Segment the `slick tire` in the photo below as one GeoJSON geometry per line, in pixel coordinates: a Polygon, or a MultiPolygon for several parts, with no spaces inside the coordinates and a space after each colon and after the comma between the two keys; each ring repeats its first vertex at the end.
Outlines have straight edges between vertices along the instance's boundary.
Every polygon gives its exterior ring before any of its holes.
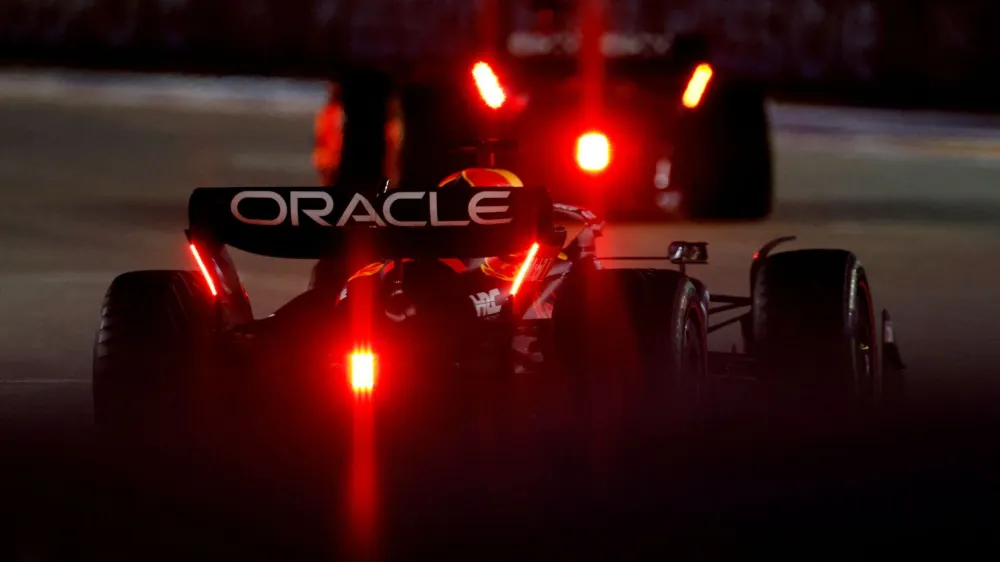
{"type": "Polygon", "coordinates": [[[569,377],[584,382],[589,391],[587,398],[610,400],[627,409],[632,409],[640,399],[662,412],[667,403],[675,409],[695,409],[703,398],[707,382],[707,328],[704,292],[697,282],[675,271],[651,269],[600,269],[584,268],[572,273],[558,290],[553,316],[554,339],[560,361],[569,377]]]}
{"type": "Polygon", "coordinates": [[[865,271],[855,255],[845,250],[812,249],[774,254],[757,265],[753,275],[752,310],[752,353],[760,363],[762,375],[799,398],[815,398],[836,405],[876,405],[879,393],[877,336],[871,292],[865,271]]]}
{"type": "Polygon", "coordinates": [[[96,334],[93,358],[93,405],[98,434],[104,444],[131,450],[152,448],[169,454],[175,447],[184,445],[197,434],[197,405],[194,399],[199,391],[198,386],[211,364],[212,337],[214,332],[212,298],[201,277],[190,271],[137,271],[123,274],[113,280],[106,293],[101,310],[100,326],[96,334]]]}
{"type": "Polygon", "coordinates": [[[681,113],[673,164],[673,191],[677,191],[677,207],[674,211],[684,218],[698,220],[760,220],[770,215],[773,207],[773,170],[771,141],[765,99],[762,91],[753,86],[723,81],[715,89],[709,88],[701,105],[681,113]]]}

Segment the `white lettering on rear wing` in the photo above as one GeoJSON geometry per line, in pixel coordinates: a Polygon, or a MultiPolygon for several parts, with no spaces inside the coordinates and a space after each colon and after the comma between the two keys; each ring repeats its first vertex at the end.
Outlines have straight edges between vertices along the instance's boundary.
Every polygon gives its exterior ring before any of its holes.
{"type": "MultiPolygon", "coordinates": [[[[351,200],[344,209],[337,214],[336,227],[343,227],[350,223],[371,223],[384,228],[387,223],[399,227],[424,227],[429,223],[433,227],[450,226],[465,226],[471,223],[487,226],[509,224],[513,219],[508,214],[510,207],[506,205],[489,204],[490,200],[507,200],[511,190],[483,190],[475,193],[466,205],[467,217],[459,220],[443,220],[439,217],[438,192],[397,192],[384,199],[380,214],[376,209],[375,204],[359,193],[354,193],[351,200]],[[396,220],[391,207],[400,199],[425,200],[430,220],[408,221],[396,220]]],[[[328,227],[333,225],[327,220],[334,212],[334,201],[330,194],[322,191],[293,191],[289,192],[290,206],[282,193],[269,190],[246,190],[235,194],[230,203],[230,211],[233,217],[242,223],[259,226],[278,226],[290,219],[291,226],[300,226],[303,214],[319,226],[328,227]],[[273,218],[253,218],[245,216],[240,209],[241,201],[263,199],[272,201],[277,205],[273,218]],[[308,199],[320,200],[323,205],[322,209],[303,209],[300,202],[308,199]]]]}

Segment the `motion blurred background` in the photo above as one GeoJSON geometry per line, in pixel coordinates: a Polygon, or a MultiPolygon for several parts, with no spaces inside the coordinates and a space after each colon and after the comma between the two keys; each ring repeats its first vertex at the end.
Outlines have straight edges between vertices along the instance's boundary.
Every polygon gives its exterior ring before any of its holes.
{"type": "MultiPolygon", "coordinates": [[[[523,28],[536,18],[530,2],[510,0],[303,0],[292,2],[263,0],[6,0],[0,4],[0,49],[5,63],[141,70],[326,77],[346,60],[368,59],[387,65],[433,60],[455,54],[484,40],[483,13],[504,4],[498,12],[523,28]]],[[[806,97],[827,102],[936,107],[995,109],[999,86],[988,71],[1000,52],[995,26],[1000,16],[1000,7],[986,0],[948,2],[941,0],[617,0],[609,3],[610,27],[624,33],[703,33],[709,38],[720,68],[764,81],[777,98],[806,97]]]]}
{"type": "MultiPolygon", "coordinates": [[[[10,535],[28,560],[56,544],[69,550],[98,536],[122,537],[148,530],[149,518],[114,525],[99,517],[99,470],[91,462],[90,372],[93,337],[103,292],[117,273],[135,269],[191,268],[183,237],[187,196],[193,187],[207,185],[316,185],[311,156],[315,112],[325,103],[328,82],[359,63],[379,67],[403,81],[444,76],[448,61],[494,40],[490,18],[506,17],[515,29],[529,29],[536,15],[529,2],[483,0],[0,0],[0,358],[0,465],[16,468],[0,489],[10,535]]],[[[982,0],[608,0],[610,26],[623,33],[704,33],[711,43],[715,66],[762,83],[768,92],[775,165],[776,207],[769,220],[743,224],[613,224],[603,242],[606,254],[659,255],[671,239],[708,239],[713,263],[698,272],[715,292],[745,294],[749,258],[761,243],[778,235],[798,234],[802,245],[852,248],[868,269],[877,308],[889,307],[909,371],[911,395],[921,405],[959,404],[967,416],[996,414],[1000,341],[994,320],[1000,312],[1000,117],[1000,82],[992,76],[1000,56],[1000,2],[982,0]]],[[[892,494],[872,503],[824,504],[825,515],[810,519],[789,506],[773,538],[780,544],[804,520],[833,533],[845,520],[877,528],[876,540],[891,540],[887,520],[915,536],[959,512],[989,528],[995,510],[992,454],[919,426],[873,446],[883,457],[836,457],[834,444],[791,455],[787,449],[752,449],[770,435],[747,429],[737,447],[749,464],[733,461],[713,484],[682,478],[649,491],[630,473],[622,509],[646,509],[660,498],[687,525],[730,509],[751,519],[776,505],[795,506],[824,493],[837,497],[851,483],[892,494]],[[934,459],[960,459],[961,471],[892,454],[900,442],[917,448],[940,444],[934,459]],[[875,509],[876,505],[914,508],[908,517],[875,509]],[[916,509],[929,498],[938,501],[934,512],[916,509]]],[[[259,317],[306,287],[310,265],[235,254],[259,317]]],[[[686,459],[733,439],[701,437],[703,446],[684,449],[686,459]]],[[[428,499],[415,519],[446,510],[428,499]]],[[[693,548],[721,550],[714,533],[693,548]]],[[[715,344],[725,351],[736,341],[735,331],[715,344]]],[[[664,476],[680,461],[661,458],[664,476]]],[[[726,529],[761,530],[728,520],[726,529]]]]}

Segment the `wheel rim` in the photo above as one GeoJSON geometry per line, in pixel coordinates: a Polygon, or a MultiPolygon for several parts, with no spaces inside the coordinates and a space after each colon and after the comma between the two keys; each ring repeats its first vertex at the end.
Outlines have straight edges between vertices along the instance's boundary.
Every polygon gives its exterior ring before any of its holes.
{"type": "Polygon", "coordinates": [[[678,374],[679,397],[696,399],[701,398],[703,382],[705,374],[705,366],[703,361],[704,351],[700,328],[694,314],[689,312],[685,320],[678,374]]]}
{"type": "Polygon", "coordinates": [[[874,318],[870,292],[866,281],[862,279],[859,283],[861,297],[858,304],[859,312],[859,322],[855,347],[855,365],[857,376],[856,387],[862,397],[873,399],[877,397],[878,388],[877,381],[877,351],[875,339],[874,318]]]}

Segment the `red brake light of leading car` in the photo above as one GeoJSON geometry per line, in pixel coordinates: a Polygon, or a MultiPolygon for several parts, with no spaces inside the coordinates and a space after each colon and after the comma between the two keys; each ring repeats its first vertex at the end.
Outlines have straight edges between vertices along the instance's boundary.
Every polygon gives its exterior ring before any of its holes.
{"type": "Polygon", "coordinates": [[[696,67],[689,81],[683,94],[682,101],[685,107],[693,109],[699,105],[702,98],[713,75],[713,69],[708,63],[702,63],[696,67]]]}
{"type": "Polygon", "coordinates": [[[595,173],[603,171],[609,165],[611,148],[607,136],[599,132],[590,132],[582,135],[577,139],[576,154],[577,163],[581,169],[587,172],[595,173]]]}
{"type": "Polygon", "coordinates": [[[376,358],[370,349],[364,348],[357,348],[350,354],[349,361],[349,374],[351,386],[354,393],[361,396],[370,395],[375,385],[376,367],[376,358]]]}
{"type": "Polygon", "coordinates": [[[498,78],[490,65],[485,62],[478,62],[473,66],[472,73],[479,93],[485,103],[493,109],[498,109],[506,102],[506,95],[500,83],[498,78]]]}
{"type": "Polygon", "coordinates": [[[510,291],[510,295],[516,295],[523,282],[526,275],[536,256],[539,249],[539,245],[536,241],[531,247],[515,278],[510,291]]]}
{"type": "Polygon", "coordinates": [[[194,244],[190,244],[190,249],[193,256],[207,284],[212,295],[217,297],[217,291],[215,285],[209,272],[203,261],[197,248],[194,244]]]}

